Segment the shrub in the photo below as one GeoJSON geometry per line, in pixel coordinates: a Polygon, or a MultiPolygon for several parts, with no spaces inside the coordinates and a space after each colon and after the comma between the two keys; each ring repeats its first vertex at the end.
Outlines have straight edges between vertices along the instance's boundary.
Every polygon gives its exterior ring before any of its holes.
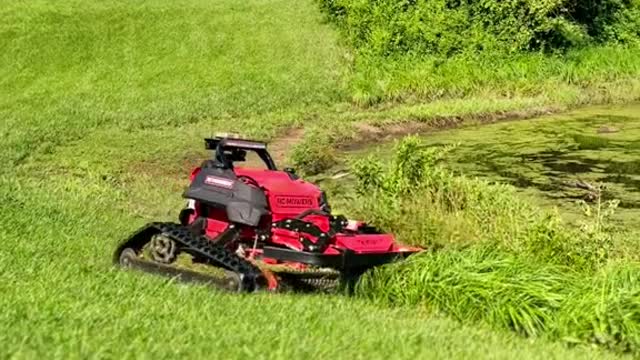
{"type": "Polygon", "coordinates": [[[636,0],[613,0],[591,1],[567,0],[511,0],[507,1],[487,0],[320,0],[321,7],[342,30],[346,37],[359,51],[378,56],[417,54],[427,54],[445,58],[457,53],[473,53],[481,51],[515,52],[537,50],[556,50],[579,46],[589,42],[635,42],[640,36],[640,2],[636,0]]]}

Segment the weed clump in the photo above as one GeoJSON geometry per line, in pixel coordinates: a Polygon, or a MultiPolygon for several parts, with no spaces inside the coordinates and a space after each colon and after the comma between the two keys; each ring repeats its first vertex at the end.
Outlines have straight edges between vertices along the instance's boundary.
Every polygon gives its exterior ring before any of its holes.
{"type": "Polygon", "coordinates": [[[295,145],[291,153],[289,161],[299,170],[306,175],[315,175],[327,170],[337,163],[337,156],[333,147],[334,141],[330,131],[319,127],[315,127],[306,131],[302,141],[295,145]]]}

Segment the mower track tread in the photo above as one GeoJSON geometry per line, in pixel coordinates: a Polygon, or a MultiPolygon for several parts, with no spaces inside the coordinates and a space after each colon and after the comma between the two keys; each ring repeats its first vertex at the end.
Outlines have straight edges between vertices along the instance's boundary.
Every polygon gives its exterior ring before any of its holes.
{"type": "Polygon", "coordinates": [[[237,274],[240,278],[240,282],[238,291],[252,291],[256,290],[258,281],[262,275],[260,269],[248,261],[211,240],[202,235],[196,235],[188,228],[180,224],[165,222],[154,222],[146,225],[120,244],[114,254],[114,264],[121,265],[121,255],[127,249],[132,249],[139,254],[143,247],[151,240],[152,236],[160,233],[174,240],[179,246],[182,251],[206,260],[209,265],[231,271],[237,274]]]}

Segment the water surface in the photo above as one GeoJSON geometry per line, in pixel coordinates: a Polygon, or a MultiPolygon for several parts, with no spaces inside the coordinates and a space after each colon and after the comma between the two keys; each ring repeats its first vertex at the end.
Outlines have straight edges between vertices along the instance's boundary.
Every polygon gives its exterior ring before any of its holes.
{"type": "Polygon", "coordinates": [[[640,104],[631,105],[588,108],[563,114],[534,119],[470,126],[427,134],[422,136],[428,146],[439,146],[456,143],[460,145],[445,158],[445,165],[458,173],[513,185],[523,194],[544,206],[557,207],[571,219],[582,213],[576,201],[594,202],[593,187],[603,186],[602,199],[618,199],[620,203],[615,219],[620,224],[640,227],[640,104]]]}

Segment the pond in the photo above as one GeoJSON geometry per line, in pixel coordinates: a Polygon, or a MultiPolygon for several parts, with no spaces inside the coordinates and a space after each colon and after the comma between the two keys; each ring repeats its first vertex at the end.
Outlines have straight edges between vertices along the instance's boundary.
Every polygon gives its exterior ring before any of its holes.
{"type": "MultiPolygon", "coordinates": [[[[574,219],[582,213],[578,200],[594,201],[595,188],[602,186],[602,200],[617,199],[620,203],[614,219],[621,225],[640,228],[640,104],[632,105],[587,108],[560,115],[546,116],[541,118],[471,126],[421,135],[428,146],[439,146],[457,143],[457,147],[446,158],[444,164],[457,173],[513,185],[525,196],[529,197],[543,206],[556,207],[569,219],[574,219]]],[[[381,144],[384,148],[390,144],[381,144]]]]}

